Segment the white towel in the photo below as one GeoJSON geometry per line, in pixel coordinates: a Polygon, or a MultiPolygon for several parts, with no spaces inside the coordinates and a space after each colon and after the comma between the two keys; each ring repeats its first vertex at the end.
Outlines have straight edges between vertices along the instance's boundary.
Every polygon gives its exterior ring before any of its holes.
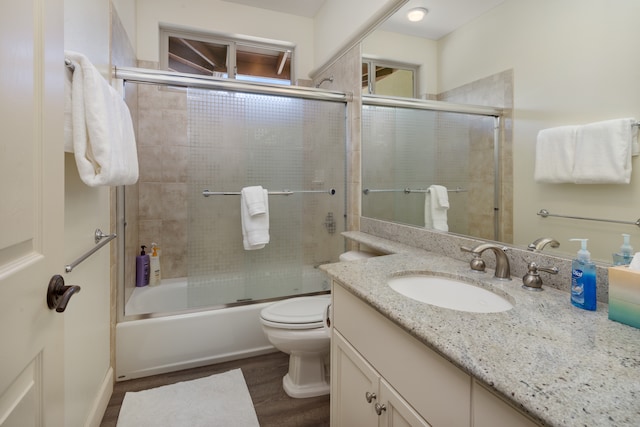
{"type": "Polygon", "coordinates": [[[253,186],[249,187],[244,187],[241,191],[245,203],[246,203],[248,210],[248,215],[253,216],[259,214],[263,214],[267,212],[265,201],[264,190],[262,186],[253,186]]]}
{"type": "Polygon", "coordinates": [[[243,240],[243,246],[245,250],[251,250],[262,249],[270,241],[269,228],[268,193],[267,189],[262,191],[264,203],[265,212],[251,216],[249,213],[249,209],[244,197],[245,191],[241,191],[241,216],[243,240]]]}
{"type": "Polygon", "coordinates": [[[438,185],[431,185],[428,189],[425,195],[425,206],[424,211],[425,223],[425,227],[443,231],[448,231],[447,215],[447,211],[449,207],[448,192],[446,187],[438,185]]]}
{"type": "Polygon", "coordinates": [[[630,184],[631,168],[632,145],[637,135],[637,127],[633,126],[635,119],[631,118],[625,118],[592,123],[580,127],[577,132],[575,159],[573,170],[573,181],[578,184],[630,184]]]}
{"type": "Polygon", "coordinates": [[[545,183],[569,183],[573,182],[573,177],[576,137],[577,130],[580,126],[562,126],[542,130],[538,133],[536,147],[534,178],[536,182],[545,183]]]}
{"type": "Polygon", "coordinates": [[[134,184],[138,179],[138,164],[136,142],[130,112],[121,96],[113,89],[84,55],[66,50],[65,55],[74,65],[71,89],[71,104],[73,136],[73,149],[80,177],[87,186],[113,186],[134,184]]]}

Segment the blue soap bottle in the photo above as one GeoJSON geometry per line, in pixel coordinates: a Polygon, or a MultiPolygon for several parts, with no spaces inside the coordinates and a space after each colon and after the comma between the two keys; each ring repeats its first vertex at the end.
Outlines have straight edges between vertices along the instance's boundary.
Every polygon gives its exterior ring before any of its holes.
{"type": "Polygon", "coordinates": [[[141,248],[141,253],[136,258],[136,287],[141,287],[145,286],[149,284],[150,274],[150,257],[145,251],[146,246],[142,245],[141,248]]]}
{"type": "Polygon", "coordinates": [[[596,266],[591,260],[590,253],[587,249],[587,243],[588,239],[570,239],[570,241],[581,241],[581,248],[577,254],[577,258],[572,261],[571,296],[571,303],[575,306],[587,310],[595,311],[597,307],[596,292],[596,266]]]}

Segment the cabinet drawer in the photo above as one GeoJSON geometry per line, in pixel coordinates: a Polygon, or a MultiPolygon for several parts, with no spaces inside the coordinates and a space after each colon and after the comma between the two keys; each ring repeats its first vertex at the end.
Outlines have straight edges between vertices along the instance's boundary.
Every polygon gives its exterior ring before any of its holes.
{"type": "Polygon", "coordinates": [[[471,377],[416,339],[335,282],[333,289],[333,325],[397,391],[407,402],[433,426],[445,426],[449,427],[469,426],[471,422],[471,377]]]}

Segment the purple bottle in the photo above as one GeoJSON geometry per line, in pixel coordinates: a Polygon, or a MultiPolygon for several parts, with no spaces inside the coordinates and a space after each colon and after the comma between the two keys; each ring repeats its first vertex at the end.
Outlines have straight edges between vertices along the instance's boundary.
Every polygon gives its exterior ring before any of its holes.
{"type": "Polygon", "coordinates": [[[150,259],[149,255],[145,253],[146,246],[142,245],[141,248],[142,249],[140,255],[136,257],[136,287],[141,287],[145,286],[149,284],[150,272],[150,259]]]}

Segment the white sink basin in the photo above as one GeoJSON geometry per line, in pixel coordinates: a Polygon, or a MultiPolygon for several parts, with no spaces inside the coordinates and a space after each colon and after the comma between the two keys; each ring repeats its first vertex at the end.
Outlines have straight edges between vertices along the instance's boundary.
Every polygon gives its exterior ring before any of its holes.
{"type": "Polygon", "coordinates": [[[388,285],[395,291],[414,300],[441,307],[461,311],[483,313],[501,312],[509,310],[514,307],[508,300],[488,290],[454,279],[437,276],[419,274],[395,277],[388,280],[388,285]]]}

